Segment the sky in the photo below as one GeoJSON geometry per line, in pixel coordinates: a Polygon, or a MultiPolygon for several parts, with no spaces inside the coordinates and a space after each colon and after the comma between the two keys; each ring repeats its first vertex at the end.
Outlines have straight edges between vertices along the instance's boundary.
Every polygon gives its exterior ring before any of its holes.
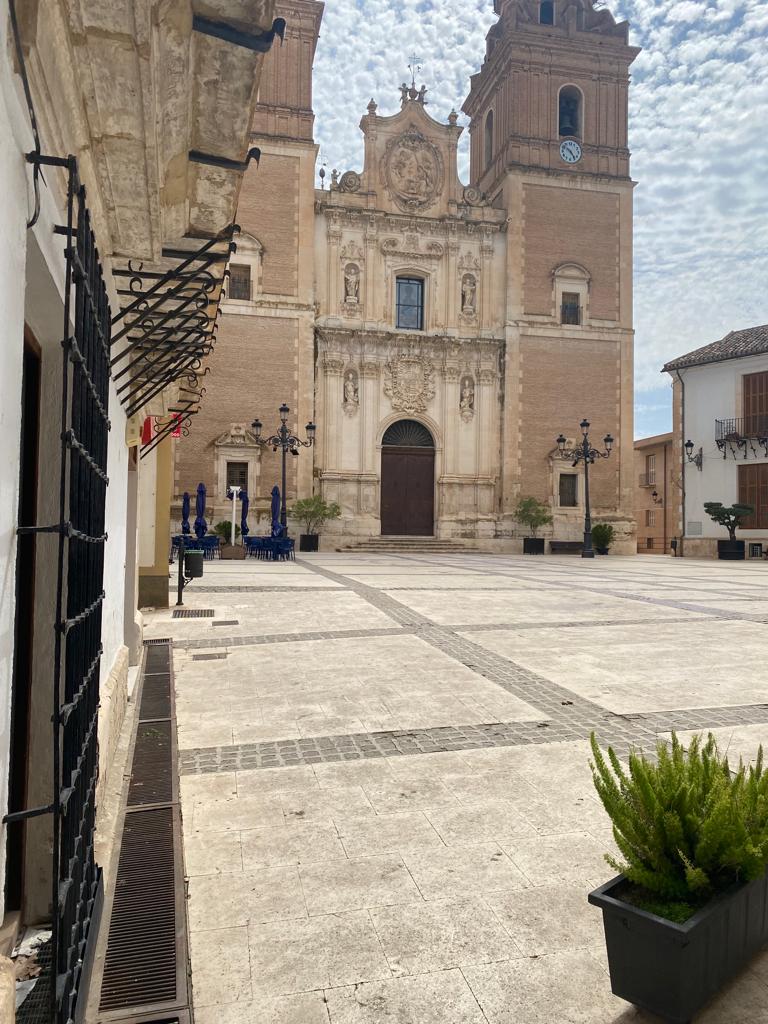
{"type": "MultiPolygon", "coordinates": [[[[633,65],[630,98],[630,144],[635,193],[636,438],[671,430],[671,381],[659,372],[666,361],[724,336],[729,331],[768,322],[768,0],[608,0],[607,6],[618,19],[631,21],[630,42],[644,49],[633,65]]],[[[421,57],[432,117],[445,120],[453,107],[458,111],[468,91],[470,75],[480,69],[487,30],[496,20],[492,0],[326,0],[314,76],[315,135],[328,170],[362,169],[363,145],[358,123],[372,97],[383,115],[399,109],[399,84],[407,78],[410,55],[421,57]]],[[[467,181],[468,132],[464,132],[460,149],[460,174],[467,181]]]]}

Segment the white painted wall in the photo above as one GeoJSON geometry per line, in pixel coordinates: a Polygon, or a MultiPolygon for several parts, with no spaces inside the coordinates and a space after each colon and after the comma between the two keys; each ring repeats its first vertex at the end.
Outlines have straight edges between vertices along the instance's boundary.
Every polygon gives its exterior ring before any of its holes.
{"type": "MultiPolygon", "coordinates": [[[[4,449],[0,463],[0,818],[7,810],[10,737],[10,716],[15,614],[15,576],[24,323],[26,319],[42,348],[43,379],[60,381],[65,266],[62,237],[54,234],[54,224],[65,222],[58,194],[58,171],[46,170],[46,184],[41,183],[41,211],[37,225],[28,232],[25,222],[33,207],[30,166],[24,158],[34,144],[20,82],[9,61],[8,18],[0,15],[0,190],[0,435],[4,449]]],[[[112,386],[110,401],[111,432],[108,459],[109,486],[106,513],[109,538],[105,552],[105,602],[103,612],[102,680],[121,657],[124,642],[127,479],[126,419],[112,386]]],[[[52,540],[47,536],[38,545],[36,622],[44,635],[35,634],[35,688],[50,687],[51,674],[46,661],[50,655],[53,621],[47,596],[55,582],[55,572],[45,555],[52,540]]],[[[56,502],[49,494],[59,475],[59,410],[44,401],[41,408],[39,477],[41,492],[38,516],[48,520],[56,502]]],[[[30,780],[30,800],[37,786],[49,797],[50,764],[38,756],[39,769],[30,780]]],[[[5,829],[0,825],[0,921],[3,915],[3,884],[5,873],[5,829]]],[[[112,306],[117,308],[116,295],[112,289],[112,306]]]]}
{"type": "Polygon", "coordinates": [[[141,525],[138,536],[139,544],[138,558],[139,566],[145,568],[155,566],[156,510],[157,468],[157,449],[155,449],[139,462],[138,505],[138,518],[141,525]]]}
{"type": "MultiPolygon", "coordinates": [[[[768,370],[768,353],[760,355],[735,359],[680,370],[685,389],[684,436],[695,443],[695,452],[703,448],[703,464],[701,473],[694,464],[684,463],[686,498],[686,536],[722,539],[727,539],[727,532],[708,518],[703,507],[706,501],[719,501],[729,506],[738,500],[738,466],[742,465],[768,462],[764,456],[757,459],[750,450],[748,464],[741,455],[735,460],[729,452],[725,461],[715,442],[715,420],[742,417],[742,376],[768,370]]],[[[764,530],[739,530],[738,537],[745,540],[768,540],[768,533],[764,530]]],[[[761,456],[763,450],[756,446],[761,456]]]]}
{"type": "MultiPolygon", "coordinates": [[[[0,436],[3,440],[3,454],[0,460],[0,818],[7,811],[10,738],[10,715],[15,613],[15,571],[18,500],[22,360],[23,356],[24,296],[23,284],[26,250],[27,170],[23,156],[23,147],[31,145],[31,136],[25,135],[19,115],[18,102],[7,60],[0,61],[0,177],[0,345],[0,436]]],[[[7,16],[0,17],[0,55],[8,54],[7,16]]],[[[5,828],[0,826],[0,880],[5,878],[5,828]]],[[[3,887],[0,883],[0,920],[3,915],[3,887]]]]}

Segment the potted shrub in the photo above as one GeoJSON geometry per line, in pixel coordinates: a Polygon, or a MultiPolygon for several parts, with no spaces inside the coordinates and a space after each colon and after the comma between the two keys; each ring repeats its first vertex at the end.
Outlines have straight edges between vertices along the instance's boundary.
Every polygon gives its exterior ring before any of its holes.
{"type": "MultiPolygon", "coordinates": [[[[230,545],[232,525],[231,521],[227,520],[222,520],[214,526],[214,533],[218,536],[220,544],[220,551],[222,559],[237,560],[241,560],[245,558],[247,553],[245,547],[237,545],[230,545]]],[[[237,542],[241,535],[241,527],[236,523],[235,526],[235,538],[237,542]]]]}
{"type": "Polygon", "coordinates": [[[302,524],[304,531],[300,536],[299,550],[305,552],[317,552],[319,545],[319,532],[327,521],[337,518],[341,515],[341,508],[336,502],[326,503],[318,494],[311,497],[298,500],[289,511],[289,516],[302,524]]]}
{"type": "Polygon", "coordinates": [[[597,791],[613,823],[614,837],[623,861],[607,856],[607,862],[621,874],[589,894],[589,902],[602,909],[612,988],[616,995],[674,1024],[685,1024],[768,940],[768,774],[763,769],[762,748],[754,766],[731,773],[727,759],[719,754],[714,738],[694,737],[686,751],[673,733],[671,745],[660,740],[655,760],[631,753],[627,772],[610,747],[606,759],[592,735],[592,770],[597,791]]]}
{"type": "Polygon", "coordinates": [[[531,535],[524,539],[524,554],[543,555],[545,550],[545,540],[537,537],[538,529],[542,526],[551,524],[553,520],[549,507],[534,497],[529,497],[520,498],[514,513],[515,519],[529,529],[531,535]]]}
{"type": "Polygon", "coordinates": [[[732,506],[725,506],[719,502],[706,502],[704,506],[704,510],[714,522],[725,527],[728,531],[729,540],[718,540],[718,557],[722,560],[744,560],[746,556],[745,549],[745,542],[736,538],[736,530],[742,525],[743,521],[754,513],[754,506],[747,504],[737,503],[732,506]]]}
{"type": "Polygon", "coordinates": [[[614,529],[613,525],[605,523],[598,523],[593,527],[591,532],[593,545],[596,551],[600,555],[608,555],[614,536],[614,529]]]}

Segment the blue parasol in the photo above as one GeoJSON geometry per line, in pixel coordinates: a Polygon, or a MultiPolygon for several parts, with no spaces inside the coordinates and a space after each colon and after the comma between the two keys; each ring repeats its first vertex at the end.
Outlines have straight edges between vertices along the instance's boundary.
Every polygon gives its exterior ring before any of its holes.
{"type": "Polygon", "coordinates": [[[246,538],[250,532],[247,522],[247,518],[249,509],[249,498],[246,491],[242,490],[240,493],[240,498],[242,503],[241,514],[241,534],[243,538],[246,538]]]}
{"type": "Polygon", "coordinates": [[[190,496],[188,492],[184,492],[182,504],[182,509],[181,514],[182,522],[181,526],[183,535],[189,535],[191,531],[189,520],[191,504],[190,496]]]}
{"type": "Polygon", "coordinates": [[[282,536],[282,527],[280,521],[281,498],[279,486],[275,485],[272,490],[271,509],[272,530],[271,534],[273,538],[278,538],[282,536]]]}
{"type": "Polygon", "coordinates": [[[206,508],[206,488],[204,484],[200,483],[197,488],[196,507],[196,517],[194,527],[194,531],[198,539],[202,539],[207,532],[207,523],[204,517],[206,508]]]}

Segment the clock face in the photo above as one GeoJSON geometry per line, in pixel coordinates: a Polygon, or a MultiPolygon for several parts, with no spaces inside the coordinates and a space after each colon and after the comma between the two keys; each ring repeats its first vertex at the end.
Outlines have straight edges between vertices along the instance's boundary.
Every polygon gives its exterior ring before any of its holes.
{"type": "Polygon", "coordinates": [[[560,148],[561,159],[568,164],[575,164],[582,158],[582,149],[580,144],[574,140],[566,140],[561,143],[560,148]]]}

